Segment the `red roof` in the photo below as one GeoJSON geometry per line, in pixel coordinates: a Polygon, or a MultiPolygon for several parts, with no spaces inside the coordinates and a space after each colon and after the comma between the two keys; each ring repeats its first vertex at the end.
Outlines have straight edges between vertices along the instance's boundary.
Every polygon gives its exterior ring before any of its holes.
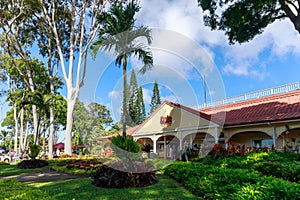
{"type": "Polygon", "coordinates": [[[172,105],[194,114],[200,117],[218,124],[221,125],[228,126],[248,124],[262,123],[300,119],[300,90],[295,90],[297,91],[288,92],[281,94],[272,95],[265,97],[234,103],[220,106],[212,108],[204,109],[199,111],[192,108],[188,107],[169,101],[163,102],[172,105]]]}
{"type": "MultiPolygon", "coordinates": [[[[202,118],[220,125],[228,126],[239,125],[262,123],[300,119],[300,89],[295,91],[289,92],[282,94],[278,94],[256,99],[248,100],[240,102],[204,109],[199,111],[189,107],[176,103],[166,100],[141,124],[137,126],[131,128],[127,130],[127,135],[131,135],[140,127],[144,124],[165,104],[171,105],[177,107],[202,118]]],[[[119,135],[123,133],[122,132],[109,136],[101,137],[96,140],[109,139],[113,136],[119,135]]]]}
{"type": "Polygon", "coordinates": [[[217,116],[221,113],[226,113],[226,117],[224,126],[240,125],[247,124],[251,124],[267,122],[284,121],[289,120],[300,119],[300,89],[292,92],[288,92],[283,94],[272,95],[267,97],[251,100],[230,104],[223,106],[202,110],[202,112],[206,112],[212,115],[216,115],[217,116]],[[221,108],[224,111],[220,111],[221,108]]]}

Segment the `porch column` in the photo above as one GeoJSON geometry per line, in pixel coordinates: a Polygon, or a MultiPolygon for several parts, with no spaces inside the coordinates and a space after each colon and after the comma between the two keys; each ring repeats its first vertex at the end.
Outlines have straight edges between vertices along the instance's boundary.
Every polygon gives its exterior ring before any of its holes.
{"type": "Polygon", "coordinates": [[[166,136],[164,136],[164,159],[167,159],[167,151],[166,140],[166,136]]]}
{"type": "Polygon", "coordinates": [[[152,140],[153,142],[153,153],[155,153],[156,155],[157,151],[157,143],[156,145],[157,140],[154,136],[152,140]]]}
{"type": "Polygon", "coordinates": [[[218,142],[219,136],[219,130],[217,126],[214,130],[214,134],[215,144],[219,143],[218,142]]]}
{"type": "Polygon", "coordinates": [[[181,143],[183,143],[182,132],[181,130],[179,133],[179,151],[181,152],[183,148],[183,144],[181,143]]]}
{"type": "Polygon", "coordinates": [[[189,145],[191,149],[193,146],[193,134],[190,134],[190,145],[189,145]]]}
{"type": "Polygon", "coordinates": [[[272,126],[272,138],[275,150],[277,148],[276,139],[276,127],[274,126],[272,126]]]}

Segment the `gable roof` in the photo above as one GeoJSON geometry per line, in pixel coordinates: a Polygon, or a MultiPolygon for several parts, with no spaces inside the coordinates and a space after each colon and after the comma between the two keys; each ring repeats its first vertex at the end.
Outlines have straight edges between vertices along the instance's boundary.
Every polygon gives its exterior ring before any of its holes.
{"type": "Polygon", "coordinates": [[[170,105],[172,105],[183,110],[184,110],[197,116],[205,119],[209,121],[211,120],[211,115],[209,115],[201,111],[199,111],[189,107],[176,103],[166,100],[165,101],[166,103],[170,105]]]}
{"type": "Polygon", "coordinates": [[[163,107],[163,106],[167,104],[167,105],[178,108],[192,114],[192,115],[196,115],[196,116],[201,118],[208,122],[212,121],[214,123],[218,125],[221,124],[209,115],[201,111],[179,104],[168,100],[164,100],[147,118],[142,122],[134,132],[140,131],[138,130],[156,115],[155,114],[163,107]]]}

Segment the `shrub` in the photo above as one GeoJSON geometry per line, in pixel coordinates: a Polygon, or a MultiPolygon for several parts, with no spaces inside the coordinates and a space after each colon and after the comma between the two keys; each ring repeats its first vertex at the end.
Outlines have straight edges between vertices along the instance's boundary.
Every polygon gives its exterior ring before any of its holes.
{"type": "Polygon", "coordinates": [[[124,162],[129,163],[127,162],[131,162],[134,160],[138,160],[141,158],[141,154],[137,153],[140,152],[140,146],[134,141],[132,137],[128,136],[125,137],[121,136],[116,136],[118,137],[113,137],[111,141],[113,145],[111,145],[111,149],[113,150],[114,154],[124,162]]]}
{"type": "Polygon", "coordinates": [[[129,152],[136,153],[140,152],[140,148],[139,144],[138,144],[134,141],[132,137],[128,136],[124,137],[119,135],[120,136],[113,137],[111,140],[111,142],[115,145],[112,145],[113,150],[116,152],[117,152],[119,148],[126,151],[129,152]],[[117,146],[118,148],[116,148],[117,146]]]}
{"type": "MultiPolygon", "coordinates": [[[[142,173],[134,172],[128,172],[119,170],[114,167],[111,167],[104,165],[98,167],[96,171],[91,174],[92,180],[92,184],[98,187],[111,188],[119,188],[138,187],[142,187],[154,184],[158,182],[156,175],[154,171],[145,171],[145,169],[140,169],[142,173]]],[[[122,164],[124,163],[121,162],[117,163],[114,164],[124,165],[122,164]]],[[[144,168],[146,166],[138,166],[137,164],[136,168],[140,167],[144,168]]],[[[152,166],[148,166],[146,167],[150,167],[152,166]]]]}
{"type": "Polygon", "coordinates": [[[286,180],[294,182],[299,182],[300,180],[300,168],[299,164],[294,164],[290,162],[282,163],[276,162],[267,161],[263,162],[257,163],[253,165],[253,169],[254,169],[260,172],[264,175],[269,176],[274,176],[286,180]]]}
{"type": "Polygon", "coordinates": [[[36,144],[32,144],[28,147],[30,147],[30,153],[27,155],[32,159],[34,159],[38,156],[41,149],[42,148],[38,145],[36,144]]]}
{"type": "Polygon", "coordinates": [[[48,166],[48,162],[44,160],[34,159],[32,160],[24,160],[18,163],[17,166],[18,168],[23,169],[36,168],[40,168],[46,166],[48,166]]]}
{"type": "Polygon", "coordinates": [[[186,163],[182,162],[180,163],[176,162],[164,168],[164,173],[170,176],[183,184],[191,192],[201,198],[206,199],[293,199],[300,195],[300,189],[299,184],[287,181],[270,176],[261,176],[260,172],[254,170],[222,168],[210,165],[204,165],[200,163],[186,163]]]}

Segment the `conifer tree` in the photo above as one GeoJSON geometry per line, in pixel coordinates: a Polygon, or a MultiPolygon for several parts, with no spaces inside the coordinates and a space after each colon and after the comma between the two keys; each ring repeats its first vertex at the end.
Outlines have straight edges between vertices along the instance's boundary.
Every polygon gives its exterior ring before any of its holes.
{"type": "Polygon", "coordinates": [[[138,119],[138,114],[139,114],[137,105],[138,91],[138,86],[136,76],[136,72],[135,74],[134,68],[131,73],[130,80],[130,84],[128,88],[129,88],[129,99],[127,109],[128,107],[128,114],[129,116],[126,121],[127,121],[127,125],[132,126],[133,126],[137,123],[138,119]]]}
{"type": "Polygon", "coordinates": [[[151,99],[150,108],[150,113],[148,114],[151,114],[161,103],[159,90],[158,85],[159,84],[155,81],[153,90],[153,94],[151,99]]]}
{"type": "Polygon", "coordinates": [[[138,90],[137,102],[137,106],[136,106],[138,111],[138,115],[136,123],[139,124],[141,124],[146,118],[145,103],[144,105],[143,92],[141,85],[138,90]]]}

